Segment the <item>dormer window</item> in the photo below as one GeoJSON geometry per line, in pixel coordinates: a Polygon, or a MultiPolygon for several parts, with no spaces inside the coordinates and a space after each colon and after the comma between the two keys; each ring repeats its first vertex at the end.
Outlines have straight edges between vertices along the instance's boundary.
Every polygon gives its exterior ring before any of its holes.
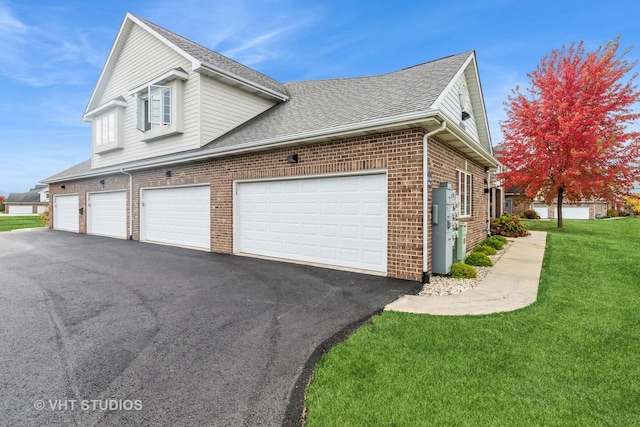
{"type": "Polygon", "coordinates": [[[177,134],[182,133],[183,101],[183,80],[188,79],[188,74],[180,69],[174,69],[151,81],[130,91],[129,94],[136,97],[136,128],[143,133],[141,140],[147,142],[177,134]]]}
{"type": "Polygon", "coordinates": [[[124,116],[123,111],[127,105],[125,100],[120,96],[85,114],[83,119],[93,123],[93,152],[100,154],[123,148],[123,121],[124,116]]]}
{"type": "Polygon", "coordinates": [[[137,129],[144,132],[160,126],[166,126],[171,125],[172,120],[172,88],[168,86],[150,85],[146,94],[140,94],[137,99],[137,129]]]}

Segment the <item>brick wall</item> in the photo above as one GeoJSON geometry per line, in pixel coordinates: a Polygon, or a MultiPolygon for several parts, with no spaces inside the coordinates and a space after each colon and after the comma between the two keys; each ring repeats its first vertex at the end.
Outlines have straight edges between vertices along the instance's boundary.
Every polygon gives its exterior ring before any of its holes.
{"type": "MultiPolygon", "coordinates": [[[[388,174],[388,255],[387,271],[389,276],[420,281],[422,273],[422,140],[424,133],[423,129],[411,129],[361,137],[237,155],[193,163],[133,172],[133,238],[137,240],[140,236],[139,196],[141,188],[211,183],[211,251],[229,253],[233,252],[233,182],[237,180],[312,175],[373,170],[386,170],[388,174]],[[300,158],[298,164],[288,164],[286,157],[295,152],[300,158]],[[169,168],[172,173],[170,178],[164,175],[169,168]]],[[[85,208],[80,221],[80,233],[86,233],[86,192],[129,188],[129,176],[122,174],[114,174],[108,176],[67,182],[63,190],[58,183],[50,186],[51,197],[57,194],[80,193],[80,206],[85,208]],[[104,185],[99,183],[100,179],[106,180],[104,185]]],[[[479,242],[484,236],[482,229],[486,227],[486,197],[483,193],[483,167],[469,161],[469,170],[474,176],[473,219],[469,221],[470,226],[468,242],[479,242]]],[[[455,163],[464,157],[433,138],[430,142],[429,155],[435,186],[446,179],[455,182],[455,163]]]]}
{"type": "MultiPolygon", "coordinates": [[[[451,148],[436,138],[429,139],[428,154],[428,166],[433,178],[432,188],[437,188],[441,182],[451,182],[457,192],[457,169],[462,170],[472,175],[472,218],[459,218],[459,222],[466,222],[468,227],[466,247],[468,251],[487,237],[487,229],[489,225],[487,221],[488,215],[487,194],[483,193],[487,185],[487,175],[483,166],[467,158],[451,148]]],[[[432,190],[429,195],[429,216],[432,208],[432,190]]],[[[428,238],[430,247],[432,247],[431,232],[428,238]]]]}

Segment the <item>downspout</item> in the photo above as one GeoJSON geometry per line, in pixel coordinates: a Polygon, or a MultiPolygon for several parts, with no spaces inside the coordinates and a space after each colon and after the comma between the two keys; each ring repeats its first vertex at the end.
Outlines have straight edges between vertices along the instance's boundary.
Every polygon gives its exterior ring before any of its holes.
{"type": "MultiPolygon", "coordinates": [[[[487,236],[491,236],[491,198],[493,189],[491,183],[492,185],[492,171],[488,169],[487,174],[487,189],[488,187],[487,196],[487,218],[486,222],[487,226],[486,233],[487,231],[487,236]]],[[[495,199],[494,204],[495,206],[495,199]]]]}
{"type": "Polygon", "coordinates": [[[133,230],[132,226],[133,222],[133,175],[127,172],[123,169],[120,169],[120,172],[129,176],[129,236],[128,240],[133,240],[133,230]]]}
{"type": "Polygon", "coordinates": [[[443,121],[440,127],[430,132],[426,133],[423,137],[423,256],[422,279],[422,283],[429,283],[428,262],[428,231],[429,227],[428,218],[428,192],[430,188],[428,182],[428,138],[446,129],[446,121],[443,121]]]}

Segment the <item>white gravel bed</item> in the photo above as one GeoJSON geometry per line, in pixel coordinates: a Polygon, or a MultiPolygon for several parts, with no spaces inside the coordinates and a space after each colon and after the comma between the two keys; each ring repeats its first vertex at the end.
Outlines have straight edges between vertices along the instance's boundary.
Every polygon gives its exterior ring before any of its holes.
{"type": "MultiPolygon", "coordinates": [[[[478,274],[476,278],[472,279],[458,279],[447,276],[433,275],[430,278],[430,283],[424,284],[423,288],[419,295],[434,296],[441,296],[461,293],[475,288],[484,278],[493,267],[475,267],[478,274]]],[[[496,255],[489,256],[495,265],[500,258],[508,249],[512,245],[513,241],[509,239],[502,249],[496,253],[496,255]]]]}

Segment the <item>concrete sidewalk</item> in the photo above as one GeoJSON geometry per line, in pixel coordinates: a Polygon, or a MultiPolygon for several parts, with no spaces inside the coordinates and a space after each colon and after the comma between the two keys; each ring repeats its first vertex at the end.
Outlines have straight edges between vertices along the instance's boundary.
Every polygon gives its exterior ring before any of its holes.
{"type": "Polygon", "coordinates": [[[532,231],[530,236],[523,238],[517,238],[478,286],[471,290],[458,294],[442,296],[431,296],[405,295],[386,306],[384,310],[436,315],[483,315],[492,313],[513,311],[527,306],[536,301],[540,276],[546,241],[546,232],[540,232],[532,231]]]}

